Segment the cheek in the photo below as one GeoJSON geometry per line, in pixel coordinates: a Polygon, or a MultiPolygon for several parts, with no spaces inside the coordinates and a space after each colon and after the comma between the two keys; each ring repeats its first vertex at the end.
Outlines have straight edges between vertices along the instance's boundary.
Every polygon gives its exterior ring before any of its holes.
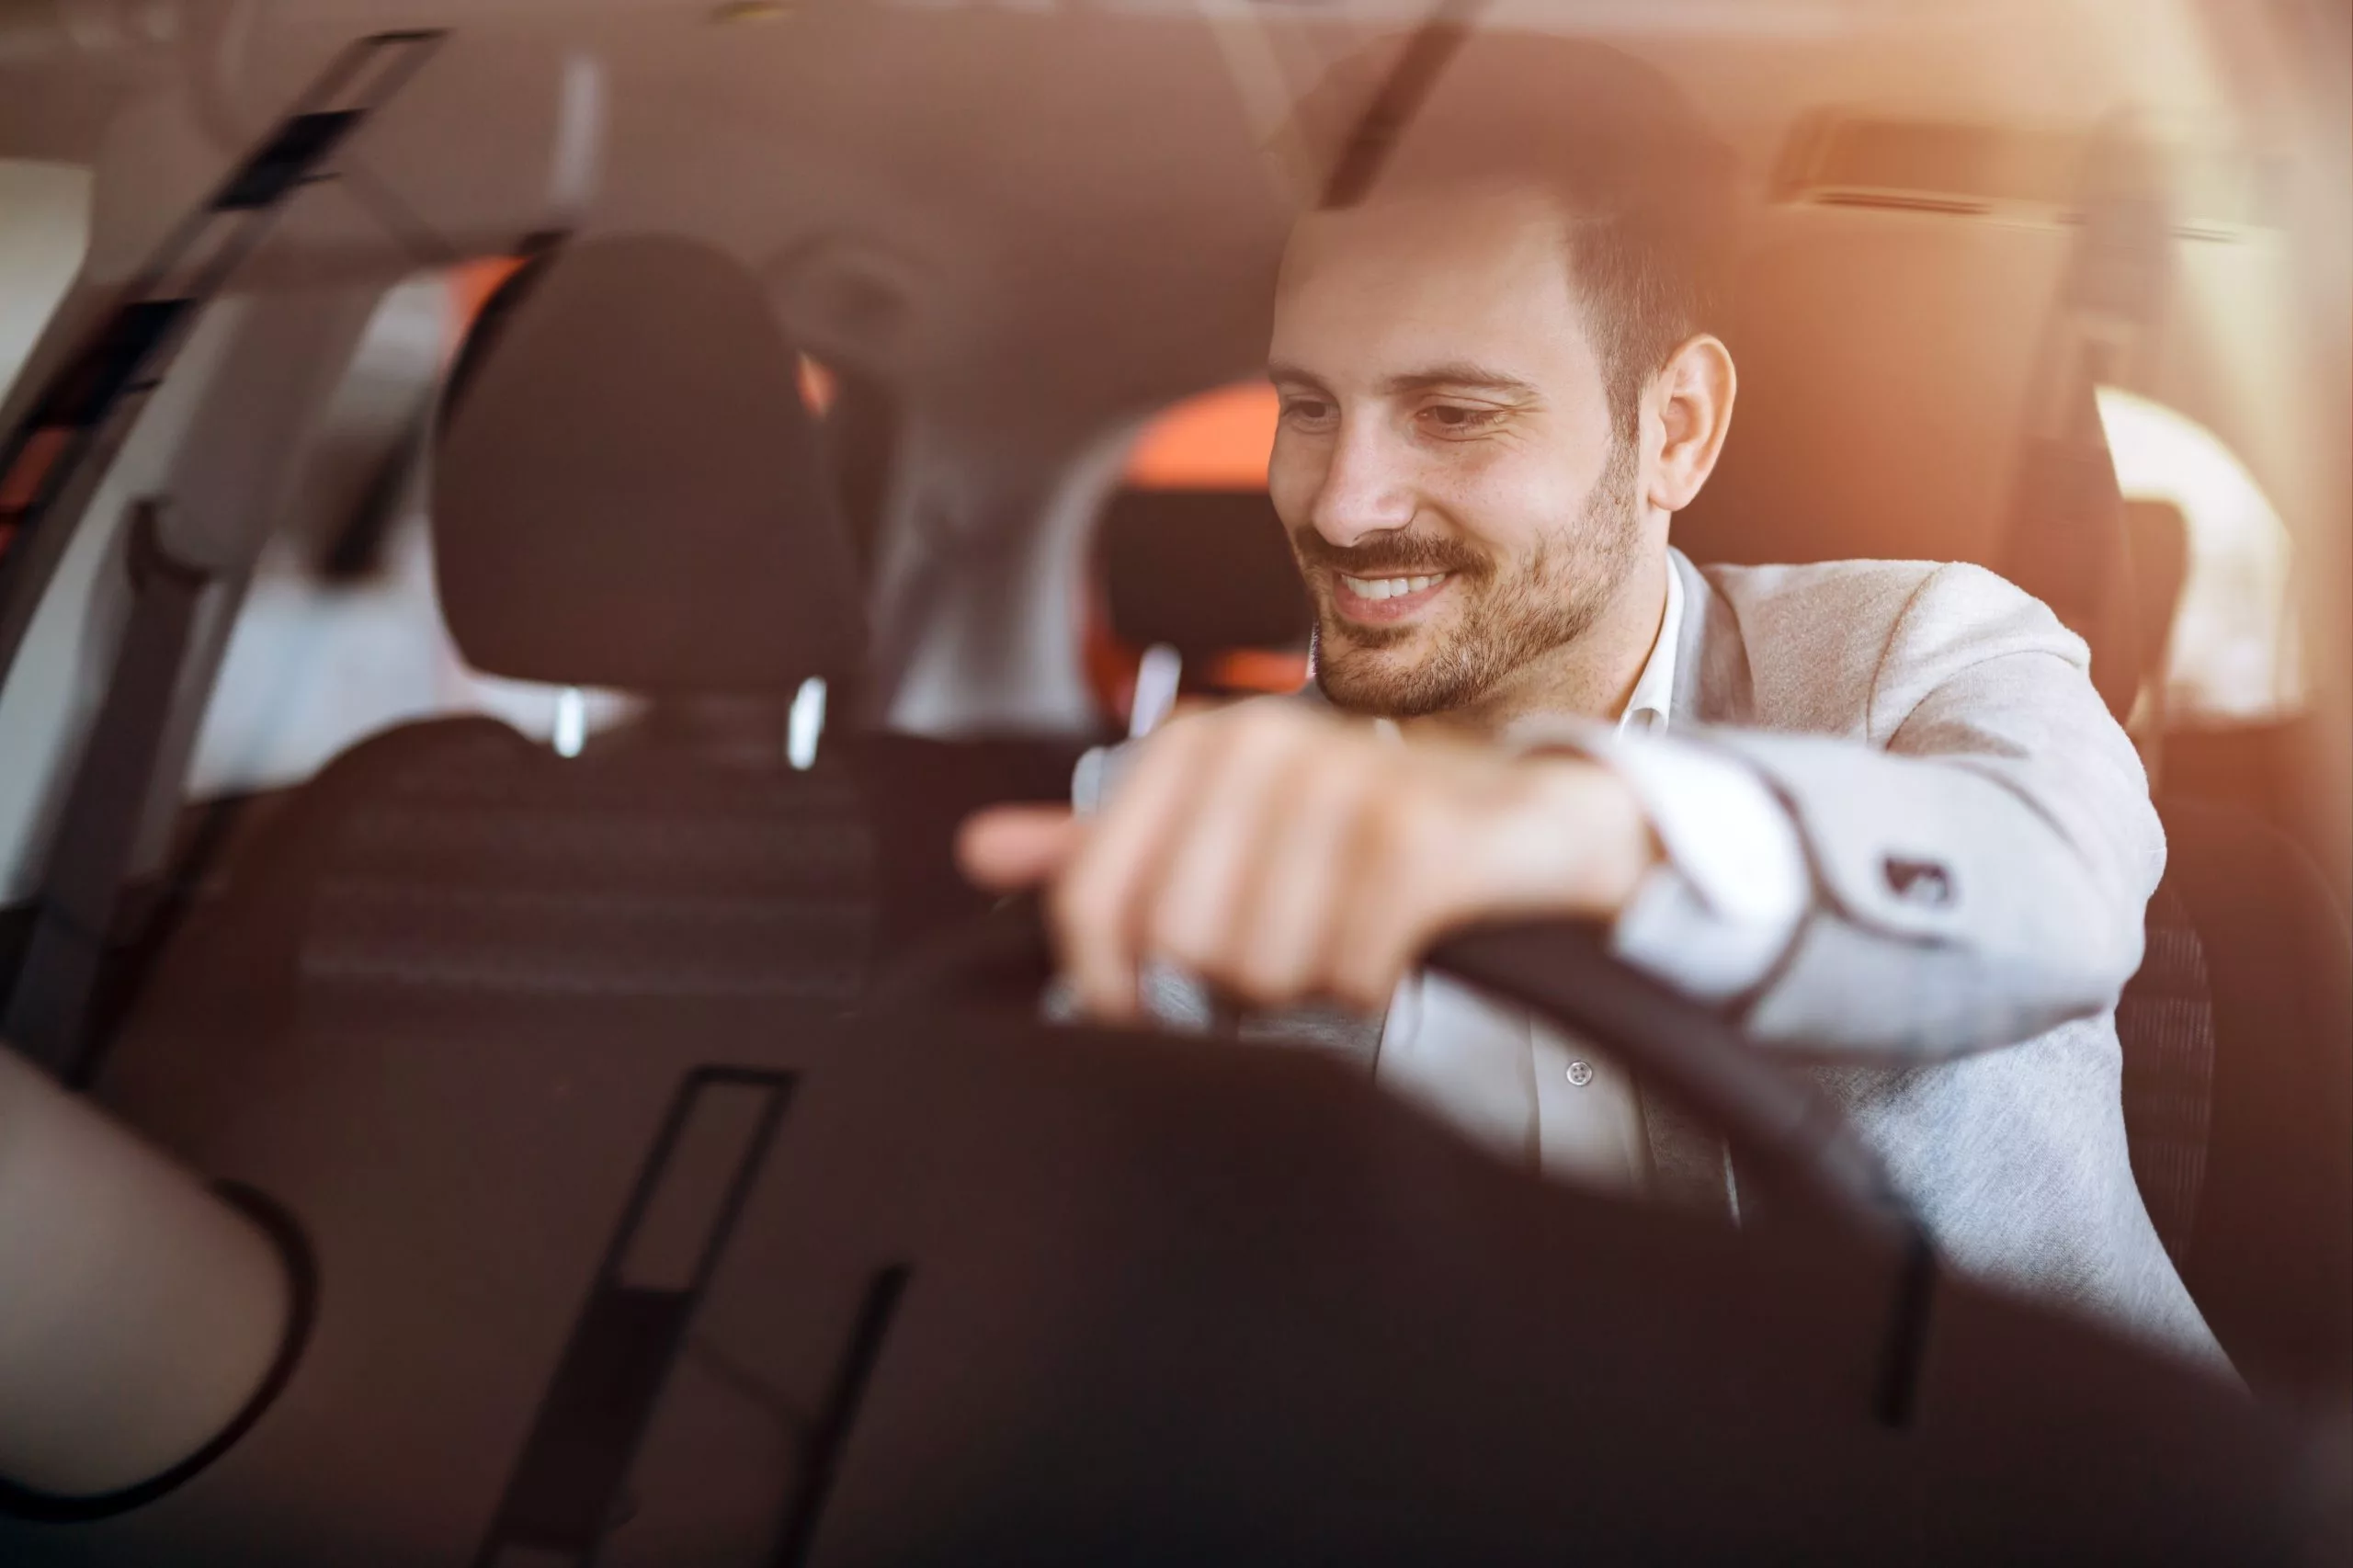
{"type": "Polygon", "coordinates": [[[1529,452],[1501,446],[1470,446],[1449,455],[1450,460],[1433,464],[1426,481],[1426,491],[1460,533],[1475,543],[1505,569],[1533,555],[1544,540],[1577,515],[1579,499],[1574,485],[1529,452]]]}

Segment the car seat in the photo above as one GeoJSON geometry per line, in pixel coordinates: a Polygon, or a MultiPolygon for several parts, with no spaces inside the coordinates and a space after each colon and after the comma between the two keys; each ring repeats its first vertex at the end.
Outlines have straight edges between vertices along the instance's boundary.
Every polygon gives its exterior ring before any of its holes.
{"type": "Polygon", "coordinates": [[[1106,501],[1095,539],[1086,646],[1090,678],[1107,711],[1128,720],[1131,733],[1149,727],[1176,693],[1223,698],[1296,690],[1304,684],[1314,617],[1280,523],[1264,489],[1237,486],[1154,488],[1129,483],[1106,501]]]}
{"type": "MultiPolygon", "coordinates": [[[[2033,510],[2033,450],[2019,415],[2033,394],[2042,326],[2059,298],[2070,253],[2065,233],[1940,217],[1797,208],[1767,215],[1768,236],[1744,272],[1725,335],[1742,368],[1741,409],[1715,476],[1675,529],[1677,542],[1700,561],[1813,561],[1861,556],[1972,560],[2040,591],[2090,647],[2095,682],[2120,721],[2162,660],[2164,639],[2142,625],[2167,622],[2181,568],[2159,528],[2116,500],[2112,475],[2092,504],[2033,510]],[[2058,537],[2054,518],[2068,518],[2086,537],[2058,537]]],[[[2160,795],[2170,864],[2145,917],[2146,957],[2118,1006],[2125,1113],[2134,1168],[2153,1221],[2225,1348],[2254,1385],[2271,1393],[2353,1391],[2353,1027],[2347,1015],[2347,937],[2316,869],[2293,844],[2240,810],[2160,795]]]]}
{"type": "Polygon", "coordinates": [[[808,679],[854,687],[865,649],[861,589],[814,426],[795,386],[795,359],[754,278],[726,256],[681,238],[622,237],[575,243],[529,266],[500,289],[454,370],[437,434],[431,504],[438,585],[450,635],[474,668],[506,677],[640,694],[647,718],[565,758],[491,718],[443,718],[404,725],[353,746],[301,790],[158,979],[142,1016],[179,1013],[199,994],[247,1026],[300,1008],[382,1009],[569,997],[783,997],[837,1006],[860,990],[895,888],[898,929],[961,914],[946,846],[964,809],[995,795],[1063,792],[1078,745],[824,740],[806,769],[787,760],[785,710],[808,679]],[[871,815],[880,798],[904,830],[879,835],[871,815]]]}

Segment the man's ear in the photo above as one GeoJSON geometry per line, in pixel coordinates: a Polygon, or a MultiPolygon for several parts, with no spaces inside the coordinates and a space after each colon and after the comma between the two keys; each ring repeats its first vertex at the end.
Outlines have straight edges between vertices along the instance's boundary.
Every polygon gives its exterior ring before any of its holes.
{"type": "Polygon", "coordinates": [[[1645,498],[1649,504],[1669,513],[1681,510],[1695,499],[1714,467],[1729,427],[1736,392],[1736,374],[1729,350],[1715,335],[1700,334],[1687,340],[1675,350],[1653,383],[1652,405],[1657,417],[1658,441],[1645,498]]]}

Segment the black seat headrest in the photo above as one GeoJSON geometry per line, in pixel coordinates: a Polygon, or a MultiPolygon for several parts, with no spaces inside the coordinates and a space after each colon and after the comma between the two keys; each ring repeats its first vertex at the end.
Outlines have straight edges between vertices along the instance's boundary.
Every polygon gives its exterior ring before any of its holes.
{"type": "Polygon", "coordinates": [[[515,678],[655,692],[789,692],[808,676],[854,676],[865,653],[862,598],[853,553],[812,419],[799,393],[797,358],[753,277],[725,255],[684,238],[636,235],[575,243],[523,268],[493,298],[450,384],[434,466],[432,514],[438,583],[444,617],[463,655],[482,671],[515,678]]]}
{"type": "Polygon", "coordinates": [[[1263,491],[1153,490],[1131,488],[1116,494],[1102,517],[1100,548],[1112,631],[1131,645],[1172,644],[1192,665],[1198,658],[1230,650],[1304,646],[1314,617],[1279,519],[1263,491]]]}

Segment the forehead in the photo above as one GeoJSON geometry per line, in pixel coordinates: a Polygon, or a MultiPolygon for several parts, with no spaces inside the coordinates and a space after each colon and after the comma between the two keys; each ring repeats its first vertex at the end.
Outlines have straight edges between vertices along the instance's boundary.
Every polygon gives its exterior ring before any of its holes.
{"type": "Polygon", "coordinates": [[[1276,301],[1271,359],[1305,369],[1334,382],[1411,373],[1423,366],[1469,362],[1505,370],[1539,385],[1595,371],[1583,317],[1570,272],[1564,216],[1545,194],[1518,187],[1489,187],[1452,192],[1401,194],[1345,210],[1311,212],[1296,224],[1285,254],[1276,301]]]}

